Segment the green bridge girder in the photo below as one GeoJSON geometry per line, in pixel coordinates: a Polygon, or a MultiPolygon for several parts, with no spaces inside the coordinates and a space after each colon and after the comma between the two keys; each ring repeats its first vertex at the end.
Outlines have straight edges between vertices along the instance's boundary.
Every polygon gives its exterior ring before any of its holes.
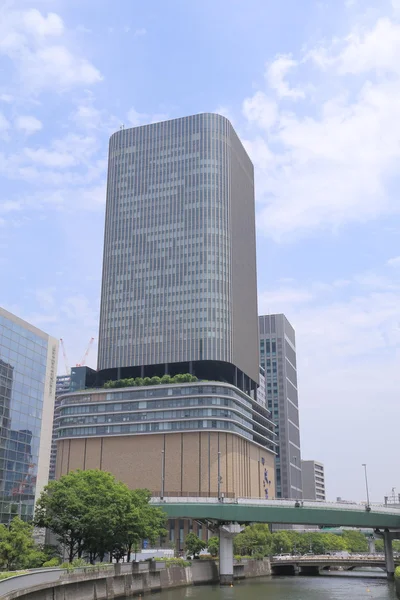
{"type": "Polygon", "coordinates": [[[293,506],[287,505],[265,505],[246,503],[232,503],[218,502],[212,503],[200,502],[175,502],[168,500],[164,501],[158,500],[153,500],[152,505],[162,508],[170,519],[183,518],[206,520],[213,520],[223,522],[233,522],[244,523],[259,522],[271,524],[278,523],[332,527],[343,526],[361,528],[400,529],[400,510],[398,513],[381,511],[377,508],[372,507],[368,513],[362,505],[358,510],[335,507],[318,507],[304,506],[296,508],[293,501],[293,506]]]}

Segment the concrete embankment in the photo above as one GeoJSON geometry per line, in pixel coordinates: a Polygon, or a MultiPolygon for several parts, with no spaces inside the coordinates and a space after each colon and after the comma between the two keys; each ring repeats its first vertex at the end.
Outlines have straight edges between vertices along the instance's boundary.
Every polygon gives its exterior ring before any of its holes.
{"type": "MultiPolygon", "coordinates": [[[[217,564],[213,561],[200,561],[194,561],[191,567],[175,567],[166,568],[165,564],[160,562],[128,563],[104,566],[97,568],[77,569],[72,572],[58,569],[38,572],[8,579],[0,582],[0,600],[13,600],[17,598],[24,600],[109,600],[125,597],[132,597],[148,593],[185,586],[196,585],[218,582],[219,577],[217,564]]],[[[239,579],[270,575],[270,561],[266,559],[261,561],[246,560],[234,565],[234,578],[239,579]]]]}

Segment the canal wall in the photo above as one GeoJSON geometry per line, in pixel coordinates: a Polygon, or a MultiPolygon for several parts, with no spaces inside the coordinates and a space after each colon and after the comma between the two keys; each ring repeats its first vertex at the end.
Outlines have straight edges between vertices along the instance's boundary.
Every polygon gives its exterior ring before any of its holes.
{"type": "MultiPolygon", "coordinates": [[[[87,568],[77,569],[71,572],[59,569],[46,570],[15,577],[0,581],[0,600],[13,600],[18,598],[22,600],[113,600],[119,598],[132,597],[158,591],[186,586],[206,584],[217,582],[219,578],[218,567],[215,561],[197,560],[189,567],[182,567],[176,566],[168,568],[163,562],[126,563],[114,565],[108,565],[96,568],[87,568]]],[[[234,564],[234,578],[239,579],[266,576],[271,574],[269,559],[259,560],[248,560],[234,564]]]]}

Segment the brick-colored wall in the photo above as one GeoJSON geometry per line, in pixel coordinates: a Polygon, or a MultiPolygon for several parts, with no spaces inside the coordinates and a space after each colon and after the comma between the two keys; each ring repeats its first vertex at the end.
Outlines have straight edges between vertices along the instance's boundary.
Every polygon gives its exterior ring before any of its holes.
{"type": "Polygon", "coordinates": [[[162,449],[165,454],[165,484],[164,491],[166,495],[217,495],[218,487],[218,451],[221,451],[220,463],[222,481],[220,490],[228,497],[243,497],[264,498],[266,488],[270,499],[275,497],[274,455],[251,442],[230,433],[212,432],[180,433],[127,436],[64,440],[58,442],[56,478],[72,470],[98,468],[112,473],[131,488],[148,488],[154,493],[160,493],[161,487],[162,449]],[[269,476],[265,478],[265,469],[269,476]]]}

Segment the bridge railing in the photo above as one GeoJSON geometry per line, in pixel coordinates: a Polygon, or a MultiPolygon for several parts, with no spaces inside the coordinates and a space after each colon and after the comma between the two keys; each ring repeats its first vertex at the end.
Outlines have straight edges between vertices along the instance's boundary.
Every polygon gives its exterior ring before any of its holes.
{"type": "Polygon", "coordinates": [[[274,562],[293,562],[322,561],[324,562],[328,560],[333,563],[352,562],[360,562],[373,561],[378,562],[385,561],[385,555],[380,553],[378,554],[357,555],[341,556],[336,556],[328,554],[324,555],[307,555],[273,556],[271,560],[274,562]]]}
{"type": "MultiPolygon", "coordinates": [[[[263,499],[247,498],[243,497],[239,498],[223,498],[219,499],[215,497],[178,497],[153,497],[151,501],[157,504],[161,503],[182,504],[231,504],[273,507],[288,507],[293,508],[298,502],[300,507],[324,510],[334,510],[355,511],[366,510],[366,504],[353,504],[333,502],[325,502],[308,500],[280,499],[269,500],[263,499]]],[[[400,515],[400,508],[392,508],[383,504],[370,504],[371,509],[381,513],[400,515]]]]}

